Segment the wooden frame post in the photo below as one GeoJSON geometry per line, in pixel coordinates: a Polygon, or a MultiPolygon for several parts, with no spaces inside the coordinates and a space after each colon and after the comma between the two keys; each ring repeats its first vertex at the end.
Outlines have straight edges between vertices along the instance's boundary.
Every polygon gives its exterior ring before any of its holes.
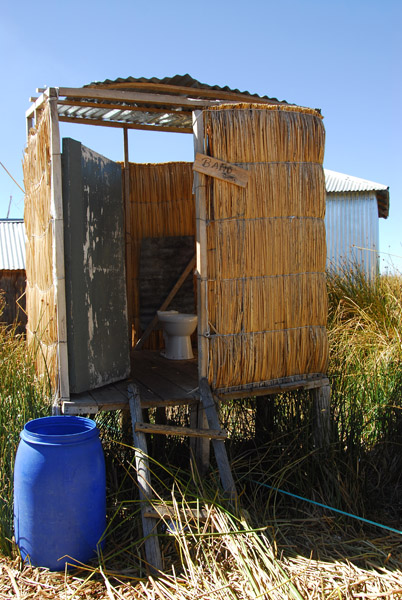
{"type": "Polygon", "coordinates": [[[126,268],[126,283],[127,305],[128,331],[130,350],[133,346],[134,337],[133,324],[133,312],[132,303],[133,293],[132,270],[132,243],[131,220],[130,186],[130,173],[129,156],[128,133],[127,126],[123,128],[124,144],[124,196],[123,201],[124,205],[125,225],[125,246],[126,268]]]}
{"type": "MultiPolygon", "coordinates": [[[[208,323],[207,285],[206,224],[206,196],[205,189],[207,177],[206,176],[194,170],[194,188],[196,207],[196,262],[198,305],[198,355],[199,377],[207,377],[208,363],[208,340],[207,336],[209,332],[208,323]]],[[[204,147],[204,132],[203,111],[193,111],[194,147],[195,154],[205,152],[204,147]]]]}
{"type": "Polygon", "coordinates": [[[63,209],[61,153],[59,124],[57,108],[57,91],[53,88],[49,88],[48,92],[49,96],[48,100],[50,111],[50,144],[51,166],[51,209],[53,244],[53,280],[55,291],[55,300],[57,308],[57,335],[58,387],[55,391],[56,395],[53,406],[53,413],[59,413],[62,401],[68,401],[70,397],[69,384],[66,304],[65,274],[64,251],[64,222],[63,209]]]}
{"type": "MultiPolygon", "coordinates": [[[[194,175],[193,184],[196,206],[196,262],[197,284],[198,340],[198,364],[199,378],[207,378],[208,372],[208,366],[209,344],[207,335],[209,331],[208,322],[207,256],[206,254],[207,244],[206,221],[206,187],[207,176],[193,170],[194,175]]],[[[201,475],[208,471],[210,459],[210,441],[206,439],[200,439],[195,442],[194,450],[196,463],[201,475]]],[[[194,151],[195,157],[198,153],[205,154],[203,110],[193,111],[194,151]]],[[[204,429],[207,421],[205,413],[200,406],[197,410],[197,426],[204,429]]]]}

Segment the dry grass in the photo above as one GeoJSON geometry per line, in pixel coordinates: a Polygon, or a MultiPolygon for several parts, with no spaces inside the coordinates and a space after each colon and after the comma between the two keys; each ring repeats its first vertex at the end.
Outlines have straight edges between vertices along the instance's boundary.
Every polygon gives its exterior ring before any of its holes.
{"type": "Polygon", "coordinates": [[[331,519],[313,518],[277,523],[275,528],[269,525],[263,530],[254,530],[243,520],[238,521],[222,509],[207,507],[210,515],[208,523],[202,527],[187,523],[168,539],[162,540],[162,547],[170,554],[172,544],[181,560],[166,568],[165,573],[156,578],[145,574],[141,577],[126,572],[112,572],[104,566],[77,570],[72,573],[51,573],[46,570],[27,566],[21,569],[18,557],[14,561],[3,559],[0,563],[0,598],[19,598],[23,600],[30,598],[79,599],[107,599],[192,600],[196,598],[250,600],[258,598],[267,599],[343,599],[399,598],[402,593],[402,582],[400,536],[394,536],[348,539],[342,528],[331,519]],[[297,538],[302,538],[305,553],[297,553],[297,538]]]}

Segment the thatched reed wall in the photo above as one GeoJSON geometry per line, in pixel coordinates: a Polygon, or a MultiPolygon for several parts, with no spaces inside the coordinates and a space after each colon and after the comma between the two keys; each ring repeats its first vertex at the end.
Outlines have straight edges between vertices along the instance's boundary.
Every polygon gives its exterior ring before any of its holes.
{"type": "MultiPolygon", "coordinates": [[[[130,164],[130,198],[129,209],[126,213],[126,228],[129,234],[127,269],[127,282],[129,310],[131,317],[132,340],[133,346],[139,338],[142,332],[140,325],[139,282],[139,273],[141,242],[144,238],[195,235],[195,209],[192,191],[193,175],[191,163],[173,162],[158,164],[130,164]]],[[[150,348],[158,348],[162,346],[161,332],[157,330],[152,333],[145,347],[150,348]]]]}
{"type": "Polygon", "coordinates": [[[29,345],[35,352],[38,373],[44,376],[49,374],[53,389],[55,389],[57,368],[57,329],[55,291],[53,281],[53,251],[51,205],[51,167],[50,144],[50,108],[46,104],[36,129],[30,132],[23,165],[25,192],[25,202],[24,217],[27,240],[26,255],[26,306],[28,318],[27,327],[27,340],[29,345]]]}
{"type": "Polygon", "coordinates": [[[264,107],[260,105],[239,105],[204,111],[205,148],[210,156],[236,164],[251,172],[247,187],[243,188],[212,177],[206,177],[207,247],[207,267],[208,289],[206,304],[209,331],[208,346],[208,378],[213,388],[218,390],[259,385],[279,379],[326,373],[328,351],[326,331],[327,304],[325,280],[326,247],[324,218],[325,210],[325,184],[322,166],[325,134],[320,115],[315,111],[293,107],[264,107]]]}

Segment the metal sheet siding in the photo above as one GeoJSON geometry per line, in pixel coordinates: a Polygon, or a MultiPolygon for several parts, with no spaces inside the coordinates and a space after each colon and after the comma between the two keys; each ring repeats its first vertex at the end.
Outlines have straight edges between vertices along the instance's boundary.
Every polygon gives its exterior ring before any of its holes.
{"type": "Polygon", "coordinates": [[[327,241],[327,268],[339,272],[351,265],[359,265],[364,269],[368,277],[372,277],[377,272],[378,266],[379,232],[377,200],[374,192],[356,193],[351,192],[342,194],[335,194],[327,193],[326,212],[325,218],[327,241]]]}
{"type": "Polygon", "coordinates": [[[26,257],[25,250],[25,237],[24,222],[20,220],[0,220],[0,270],[24,270],[26,257]]]}

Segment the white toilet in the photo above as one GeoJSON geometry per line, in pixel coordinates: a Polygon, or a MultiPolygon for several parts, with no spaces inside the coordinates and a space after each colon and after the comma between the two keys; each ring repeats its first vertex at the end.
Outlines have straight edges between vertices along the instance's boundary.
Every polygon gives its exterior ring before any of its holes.
{"type": "Polygon", "coordinates": [[[176,360],[184,360],[194,358],[190,338],[191,334],[195,331],[197,324],[197,315],[191,314],[184,314],[174,310],[169,311],[157,311],[158,318],[162,325],[165,343],[165,351],[162,353],[166,358],[176,360]]]}

